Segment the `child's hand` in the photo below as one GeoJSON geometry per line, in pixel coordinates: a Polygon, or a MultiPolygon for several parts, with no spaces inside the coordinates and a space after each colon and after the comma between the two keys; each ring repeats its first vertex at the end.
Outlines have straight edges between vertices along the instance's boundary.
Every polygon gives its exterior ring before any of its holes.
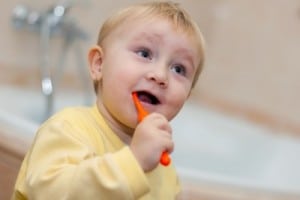
{"type": "Polygon", "coordinates": [[[166,151],[170,153],[173,151],[174,145],[172,138],[172,130],[170,125],[167,119],[162,115],[158,113],[151,113],[140,122],[137,126],[131,142],[130,147],[133,153],[141,166],[145,172],[149,171],[156,167],[159,163],[162,152],[166,151]]]}

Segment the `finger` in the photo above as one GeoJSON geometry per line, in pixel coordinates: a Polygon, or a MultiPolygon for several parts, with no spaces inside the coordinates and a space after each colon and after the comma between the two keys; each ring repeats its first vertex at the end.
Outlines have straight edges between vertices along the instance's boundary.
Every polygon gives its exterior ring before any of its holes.
{"type": "Polygon", "coordinates": [[[154,124],[162,130],[164,130],[170,133],[171,135],[172,133],[172,128],[168,120],[162,115],[157,115],[159,116],[154,116],[153,119],[153,124],[154,124]]]}
{"type": "Polygon", "coordinates": [[[173,140],[167,140],[165,148],[164,147],[163,151],[167,151],[168,153],[172,153],[174,149],[174,144],[173,140]]]}
{"type": "Polygon", "coordinates": [[[160,150],[164,151],[173,152],[174,148],[174,141],[172,139],[172,135],[170,134],[166,131],[160,131],[156,133],[159,134],[158,139],[162,149],[160,150]]]}

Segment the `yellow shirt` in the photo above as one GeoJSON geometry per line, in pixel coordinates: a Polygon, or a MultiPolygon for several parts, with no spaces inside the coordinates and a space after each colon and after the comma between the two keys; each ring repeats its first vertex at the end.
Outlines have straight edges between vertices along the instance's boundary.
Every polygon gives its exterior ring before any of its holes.
{"type": "Polygon", "coordinates": [[[60,199],[81,200],[105,199],[112,200],[126,200],[133,199],[152,200],[164,199],[162,200],[174,199],[179,192],[180,188],[175,170],[172,165],[166,167],[159,165],[149,173],[144,173],[127,145],[120,140],[108,126],[95,105],[88,108],[82,107],[66,109],[55,115],[43,124],[38,131],[32,146],[25,157],[18,175],[12,199],[62,200],[60,199]]]}

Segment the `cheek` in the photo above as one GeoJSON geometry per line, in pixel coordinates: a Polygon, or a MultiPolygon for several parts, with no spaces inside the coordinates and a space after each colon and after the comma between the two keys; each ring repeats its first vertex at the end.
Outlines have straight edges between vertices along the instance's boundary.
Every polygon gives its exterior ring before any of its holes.
{"type": "Polygon", "coordinates": [[[102,91],[103,97],[105,100],[106,104],[113,104],[120,103],[120,100],[125,100],[123,99],[129,98],[128,97],[135,82],[134,74],[132,74],[132,70],[128,70],[125,66],[126,65],[120,66],[121,65],[115,66],[110,65],[112,66],[105,66],[109,68],[103,71],[102,91]]]}
{"type": "Polygon", "coordinates": [[[122,63],[112,63],[114,64],[106,65],[105,66],[103,70],[103,80],[106,84],[106,87],[114,87],[118,86],[123,87],[121,86],[126,83],[123,82],[126,81],[128,73],[126,73],[126,71],[122,65],[121,67],[122,63]]]}
{"type": "Polygon", "coordinates": [[[170,118],[172,118],[176,116],[183,106],[187,99],[189,95],[189,87],[187,88],[178,86],[177,88],[173,90],[173,94],[171,95],[170,93],[170,97],[168,102],[170,110],[169,109],[170,114],[170,118]]]}
{"type": "Polygon", "coordinates": [[[191,81],[184,81],[180,82],[175,80],[172,88],[172,92],[174,96],[174,101],[181,105],[186,101],[190,93],[191,89],[191,81]]]}

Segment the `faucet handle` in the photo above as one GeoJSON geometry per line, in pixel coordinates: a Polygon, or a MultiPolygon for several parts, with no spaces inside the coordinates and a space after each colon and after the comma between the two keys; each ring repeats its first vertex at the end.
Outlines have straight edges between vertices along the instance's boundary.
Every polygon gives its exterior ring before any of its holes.
{"type": "Polygon", "coordinates": [[[30,10],[27,6],[20,4],[19,4],[15,6],[12,12],[12,22],[15,28],[20,28],[24,27],[27,21],[28,16],[30,12],[30,10]]]}

